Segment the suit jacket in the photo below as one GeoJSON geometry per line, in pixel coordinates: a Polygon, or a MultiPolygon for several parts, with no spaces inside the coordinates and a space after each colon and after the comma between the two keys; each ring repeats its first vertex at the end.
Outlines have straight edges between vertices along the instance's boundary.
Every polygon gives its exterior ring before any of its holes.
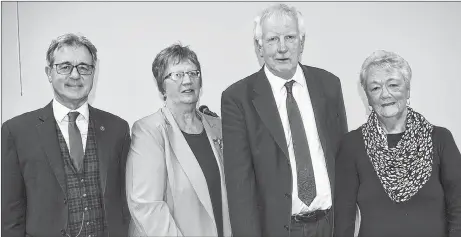
{"type": "MultiPolygon", "coordinates": [[[[224,164],[228,191],[229,209],[234,236],[289,236],[288,227],[290,223],[292,196],[292,176],[287,144],[282,125],[270,84],[263,69],[235,83],[225,90],[222,95],[222,112],[224,148],[224,164]]],[[[347,125],[344,105],[340,82],[336,76],[322,69],[301,65],[307,84],[314,113],[319,136],[324,153],[332,192],[334,191],[334,159],[341,136],[347,132],[347,125]]]]}
{"type": "MultiPolygon", "coordinates": [[[[68,209],[66,197],[66,178],[56,130],[56,123],[51,102],[46,107],[23,114],[5,122],[2,126],[2,155],[1,159],[2,179],[2,236],[14,237],[15,236],[52,237],[65,235],[68,219],[68,209]]],[[[126,159],[130,142],[129,126],[126,121],[116,116],[89,106],[89,117],[95,126],[97,153],[99,161],[101,186],[103,198],[105,216],[108,226],[106,235],[113,236],[126,236],[130,217],[125,198],[125,187],[124,183],[126,159]]]]}
{"type": "MultiPolygon", "coordinates": [[[[126,179],[128,204],[132,215],[132,223],[130,227],[130,236],[218,236],[210,197],[205,177],[200,166],[170,111],[165,106],[157,112],[134,123],[132,130],[133,139],[128,157],[126,179]]],[[[222,147],[221,124],[220,119],[198,112],[201,118],[219,168],[221,179],[223,225],[224,236],[231,236],[230,222],[228,213],[227,198],[222,161],[222,147]]]]}

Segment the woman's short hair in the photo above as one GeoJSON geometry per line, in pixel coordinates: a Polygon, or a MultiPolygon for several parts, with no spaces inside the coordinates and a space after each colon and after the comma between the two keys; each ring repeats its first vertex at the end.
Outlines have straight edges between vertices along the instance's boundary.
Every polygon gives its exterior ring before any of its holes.
{"type": "Polygon", "coordinates": [[[412,72],[410,67],[407,61],[397,54],[396,53],[383,50],[377,50],[370,55],[364,62],[361,69],[360,74],[360,82],[363,88],[366,89],[366,82],[369,72],[377,68],[392,70],[395,70],[401,73],[406,84],[409,89],[412,76],[412,72]]]}
{"type": "Polygon", "coordinates": [[[262,25],[264,21],[274,16],[281,16],[290,17],[297,21],[298,26],[298,30],[300,34],[300,40],[305,36],[305,31],[304,20],[301,13],[297,11],[295,7],[290,7],[285,4],[277,4],[269,7],[265,9],[255,18],[254,23],[254,40],[258,41],[259,45],[263,44],[262,43],[262,25]]]}
{"type": "MultiPolygon", "coordinates": [[[[179,43],[170,46],[162,50],[161,52],[157,54],[152,64],[152,69],[153,75],[156,80],[158,88],[161,94],[165,96],[165,91],[163,85],[165,78],[165,74],[168,69],[168,67],[172,65],[176,65],[182,62],[189,62],[193,64],[197,67],[197,70],[201,71],[201,67],[197,57],[196,53],[187,46],[183,46],[179,43]]],[[[200,85],[202,84],[202,80],[200,80],[200,85]]]]}
{"type": "Polygon", "coordinates": [[[48,66],[52,67],[54,63],[54,53],[57,49],[58,50],[64,46],[72,46],[76,47],[79,46],[83,46],[87,48],[91,54],[92,56],[92,62],[94,66],[96,66],[97,58],[97,50],[95,46],[85,37],[80,35],[78,35],[71,33],[67,33],[53,40],[52,41],[48,49],[46,54],[46,58],[48,66]]]}

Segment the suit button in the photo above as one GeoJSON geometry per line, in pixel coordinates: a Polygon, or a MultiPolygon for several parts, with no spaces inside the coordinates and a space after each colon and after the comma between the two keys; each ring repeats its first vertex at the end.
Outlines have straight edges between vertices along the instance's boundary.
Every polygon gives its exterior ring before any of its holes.
{"type": "Polygon", "coordinates": [[[291,195],[289,193],[285,193],[284,197],[285,195],[285,199],[286,197],[287,199],[291,198],[291,195]]]}
{"type": "Polygon", "coordinates": [[[289,226],[288,225],[284,225],[285,230],[289,231],[287,230],[289,230],[289,226]]]}
{"type": "Polygon", "coordinates": [[[66,231],[63,229],[61,229],[61,234],[64,236],[66,236],[66,231]]]}

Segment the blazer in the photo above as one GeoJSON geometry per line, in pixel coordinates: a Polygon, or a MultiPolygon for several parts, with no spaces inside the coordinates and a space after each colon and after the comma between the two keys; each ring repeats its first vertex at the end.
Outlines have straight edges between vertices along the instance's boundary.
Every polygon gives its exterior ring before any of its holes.
{"type": "MultiPolygon", "coordinates": [[[[223,92],[221,101],[224,147],[224,165],[227,184],[230,216],[234,236],[289,236],[289,230],[292,202],[292,176],[287,144],[279,114],[269,81],[266,76],[263,67],[261,70],[233,84],[223,92]]],[[[319,136],[324,153],[333,197],[334,185],[334,159],[341,136],[347,132],[347,124],[343,99],[340,82],[336,76],[322,69],[300,65],[306,79],[319,136]]]]}
{"type": "MultiPolygon", "coordinates": [[[[218,236],[210,197],[205,177],[200,166],[169,109],[164,107],[153,114],[135,122],[132,129],[133,139],[128,157],[126,177],[128,206],[132,215],[132,222],[130,226],[130,236],[218,236]]],[[[227,202],[227,197],[222,160],[222,147],[221,124],[220,119],[196,111],[201,118],[219,168],[221,179],[223,225],[224,236],[231,236],[231,232],[227,202]]]]}
{"type": "MultiPolygon", "coordinates": [[[[56,127],[56,121],[53,114],[52,102],[43,108],[23,114],[5,122],[2,126],[2,155],[1,159],[2,181],[2,236],[14,237],[15,236],[52,237],[65,235],[68,219],[68,209],[66,197],[66,180],[63,160],[61,156],[56,127]]],[[[125,197],[125,186],[123,181],[127,154],[130,142],[129,126],[126,121],[116,116],[89,106],[89,117],[95,126],[95,130],[100,172],[100,179],[103,198],[105,216],[108,226],[106,236],[126,236],[130,217],[125,197]]]]}

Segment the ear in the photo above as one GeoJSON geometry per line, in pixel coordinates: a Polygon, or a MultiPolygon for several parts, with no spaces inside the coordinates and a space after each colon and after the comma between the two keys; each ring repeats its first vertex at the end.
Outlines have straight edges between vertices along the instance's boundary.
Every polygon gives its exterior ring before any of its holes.
{"type": "Polygon", "coordinates": [[[300,51],[302,54],[304,47],[305,40],[305,36],[304,34],[301,38],[301,42],[300,43],[301,47],[301,51],[300,51]]]}
{"type": "Polygon", "coordinates": [[[201,96],[202,98],[203,92],[203,87],[202,86],[200,88],[199,97],[198,97],[200,101],[201,96]]]}
{"type": "Polygon", "coordinates": [[[51,74],[52,68],[48,66],[45,67],[45,72],[48,78],[48,80],[51,84],[52,79],[51,78],[51,74]]]}
{"type": "Polygon", "coordinates": [[[260,57],[263,57],[263,53],[262,46],[263,45],[259,44],[258,40],[254,39],[254,45],[256,54],[260,57]]]}

